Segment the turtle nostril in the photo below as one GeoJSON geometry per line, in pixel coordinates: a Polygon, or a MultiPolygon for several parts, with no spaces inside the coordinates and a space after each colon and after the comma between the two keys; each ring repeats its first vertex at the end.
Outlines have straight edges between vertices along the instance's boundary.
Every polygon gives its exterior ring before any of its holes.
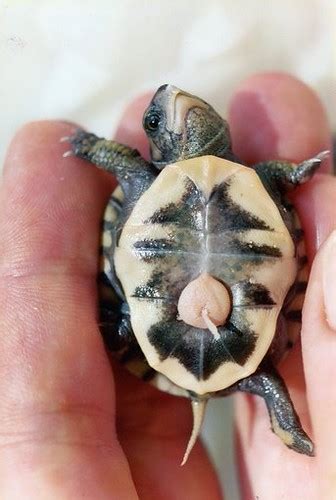
{"type": "Polygon", "coordinates": [[[208,328],[213,333],[216,329],[216,327],[224,324],[231,310],[231,298],[229,293],[224,285],[207,273],[202,273],[199,277],[192,281],[183,289],[178,302],[178,311],[179,319],[192,326],[205,329],[208,328]],[[212,330],[209,326],[213,326],[212,330]]]}

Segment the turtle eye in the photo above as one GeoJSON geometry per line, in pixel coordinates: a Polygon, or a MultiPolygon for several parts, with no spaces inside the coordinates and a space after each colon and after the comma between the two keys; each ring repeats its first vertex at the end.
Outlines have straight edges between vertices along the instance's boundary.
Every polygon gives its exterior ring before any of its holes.
{"type": "Polygon", "coordinates": [[[158,113],[151,113],[147,115],[144,120],[144,126],[146,130],[154,132],[158,129],[159,125],[160,125],[161,117],[158,113]]]}

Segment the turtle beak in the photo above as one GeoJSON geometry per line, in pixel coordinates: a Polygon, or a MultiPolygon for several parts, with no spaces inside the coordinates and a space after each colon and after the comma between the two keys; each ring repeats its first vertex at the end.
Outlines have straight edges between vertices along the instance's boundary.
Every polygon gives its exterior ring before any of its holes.
{"type": "Polygon", "coordinates": [[[187,115],[190,109],[197,107],[200,108],[205,108],[208,106],[200,99],[172,85],[166,85],[165,90],[166,96],[167,130],[177,135],[181,135],[186,130],[185,121],[187,115]]]}
{"type": "Polygon", "coordinates": [[[204,101],[184,91],[173,85],[166,84],[159,87],[145,113],[151,109],[161,111],[164,121],[164,125],[161,129],[159,135],[151,137],[151,135],[147,134],[149,139],[152,159],[158,169],[164,168],[169,163],[183,156],[182,152],[188,139],[187,134],[187,124],[186,122],[189,111],[193,108],[207,108],[208,106],[204,101]]]}

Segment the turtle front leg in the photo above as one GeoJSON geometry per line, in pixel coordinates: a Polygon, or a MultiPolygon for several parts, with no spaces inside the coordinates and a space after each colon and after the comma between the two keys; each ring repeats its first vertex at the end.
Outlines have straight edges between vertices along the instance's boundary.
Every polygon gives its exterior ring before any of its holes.
{"type": "Polygon", "coordinates": [[[299,453],[314,457],[314,445],[302,428],[299,418],[295,411],[287,389],[282,379],[273,367],[271,368],[261,368],[254,374],[237,383],[237,389],[241,391],[261,396],[265,401],[269,413],[272,430],[284,443],[288,447],[299,453]]]}
{"type": "Polygon", "coordinates": [[[132,196],[134,192],[139,196],[154,180],[156,175],[153,167],[141,157],[140,153],[136,150],[112,140],[101,138],[92,133],[89,133],[81,129],[78,129],[72,136],[62,138],[62,142],[67,142],[72,146],[70,150],[64,153],[64,157],[72,155],[87,160],[100,168],[116,175],[117,179],[123,190],[126,197],[132,196]]]}
{"type": "Polygon", "coordinates": [[[138,167],[138,162],[143,160],[138,151],[115,141],[101,138],[92,133],[87,132],[81,129],[77,129],[75,133],[71,136],[62,138],[61,142],[67,142],[71,145],[71,149],[63,154],[64,157],[73,155],[91,162],[103,169],[109,172],[115,173],[121,169],[126,168],[138,167]]]}
{"type": "Polygon", "coordinates": [[[330,152],[328,151],[323,151],[314,157],[303,162],[298,165],[290,162],[282,161],[271,161],[259,163],[253,167],[265,184],[277,189],[280,191],[286,191],[306,182],[311,178],[320,167],[323,161],[329,156],[330,152]]]}

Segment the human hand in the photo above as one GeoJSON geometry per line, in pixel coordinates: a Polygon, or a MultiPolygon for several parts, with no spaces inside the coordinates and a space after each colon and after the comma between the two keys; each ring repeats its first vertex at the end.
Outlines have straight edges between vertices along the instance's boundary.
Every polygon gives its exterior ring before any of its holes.
{"type": "MultiPolygon", "coordinates": [[[[1,390],[0,425],[0,498],[58,498],[175,499],[183,497],[214,500],[221,497],[215,474],[200,443],[195,447],[186,467],[179,466],[191,428],[189,402],[160,392],[116,367],[113,376],[96,323],[96,277],[100,219],[113,185],[111,178],[94,168],[83,168],[83,162],[74,158],[63,159],[59,138],[72,132],[72,126],[64,123],[41,122],[26,126],[16,136],[7,155],[3,184],[0,191],[1,277],[0,321],[2,338],[0,357],[1,390]],[[114,384],[117,390],[116,412],[114,384]]],[[[321,288],[322,263],[329,257],[322,255],[316,260],[307,296],[302,342],[307,390],[305,394],[300,348],[298,344],[280,367],[304,426],[309,431],[308,403],[318,456],[313,459],[289,451],[270,431],[268,417],[263,401],[240,394],[237,404],[243,491],[246,499],[258,498],[321,498],[322,487],[330,496],[332,476],[335,466],[332,424],[336,413],[328,388],[333,376],[333,331],[326,323],[321,288]]],[[[277,157],[299,161],[329,147],[329,131],[320,105],[307,88],[290,78],[282,76],[259,76],[248,80],[232,99],[230,116],[235,153],[251,163],[277,157]]],[[[335,225],[332,214],[336,193],[335,179],[320,176],[299,190],[295,200],[308,238],[310,259],[335,225]]],[[[116,138],[145,152],[145,138],[141,130],[141,116],[149,98],[144,96],[126,110],[116,138]]],[[[330,324],[336,324],[327,308],[330,324]]],[[[331,277],[333,264],[328,262],[331,277]]]]}
{"type": "MultiPolygon", "coordinates": [[[[242,497],[247,500],[285,499],[324,500],[336,498],[336,457],[335,452],[336,436],[333,426],[336,414],[336,407],[332,391],[332,381],[336,374],[335,362],[336,356],[336,308],[334,303],[336,295],[336,238],[335,233],[323,244],[335,227],[336,178],[327,175],[318,174],[308,183],[295,191],[293,200],[302,221],[310,265],[318,249],[322,246],[312,268],[303,311],[303,322],[301,339],[279,366],[279,370],[285,381],[304,428],[315,444],[316,457],[312,458],[294,453],[283,445],[277,437],[270,432],[270,424],[264,401],[256,397],[238,394],[236,398],[238,457],[242,497]]],[[[323,149],[331,149],[330,140],[331,136],[324,113],[317,99],[307,87],[295,80],[283,75],[261,75],[249,79],[241,85],[234,97],[230,110],[230,118],[234,144],[236,138],[236,153],[251,164],[275,156],[298,162],[323,149]]],[[[327,173],[331,168],[331,162],[326,162],[321,170],[327,173]]]]}

